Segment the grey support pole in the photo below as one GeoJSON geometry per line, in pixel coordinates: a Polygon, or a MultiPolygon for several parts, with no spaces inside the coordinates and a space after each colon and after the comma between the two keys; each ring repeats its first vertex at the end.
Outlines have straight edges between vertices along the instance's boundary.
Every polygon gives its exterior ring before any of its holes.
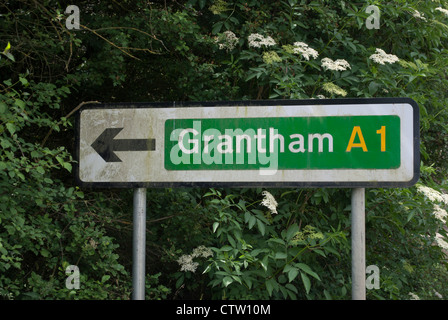
{"type": "Polygon", "coordinates": [[[145,300],[145,260],[146,238],[146,188],[138,188],[134,189],[133,206],[133,265],[132,269],[133,273],[132,275],[133,279],[133,293],[132,300],[145,300]]]}
{"type": "Polygon", "coordinates": [[[352,300],[366,300],[366,272],[365,249],[365,188],[352,188],[351,203],[352,212],[351,219],[351,228],[352,232],[351,236],[352,260],[352,300]]]}

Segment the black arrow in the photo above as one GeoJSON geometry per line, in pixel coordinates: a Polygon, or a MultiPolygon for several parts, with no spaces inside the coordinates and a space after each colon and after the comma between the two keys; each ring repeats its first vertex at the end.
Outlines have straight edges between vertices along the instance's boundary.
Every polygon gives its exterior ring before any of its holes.
{"type": "Polygon", "coordinates": [[[151,151],[155,150],[155,139],[122,139],[116,140],[115,137],[124,128],[106,128],[101,134],[90,146],[107,162],[121,162],[121,159],[113,152],[118,151],[151,151]]]}

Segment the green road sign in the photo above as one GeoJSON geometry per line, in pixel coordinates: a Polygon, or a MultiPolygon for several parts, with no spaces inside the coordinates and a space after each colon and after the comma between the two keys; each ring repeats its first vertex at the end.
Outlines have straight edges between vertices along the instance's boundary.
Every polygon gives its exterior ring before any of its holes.
{"type": "Polygon", "coordinates": [[[394,169],[400,167],[400,118],[395,115],[380,116],[370,115],[371,116],[287,117],[205,119],[170,119],[165,122],[165,147],[164,166],[166,170],[245,170],[268,169],[275,170],[310,169],[394,169]]]}
{"type": "Polygon", "coordinates": [[[404,98],[376,99],[358,99],[218,102],[214,103],[117,104],[93,105],[84,107],[78,114],[77,129],[78,156],[77,179],[80,184],[88,186],[130,187],[199,186],[267,186],[286,187],[339,186],[346,187],[393,186],[410,186],[419,179],[419,123],[418,106],[413,100],[404,98]]]}

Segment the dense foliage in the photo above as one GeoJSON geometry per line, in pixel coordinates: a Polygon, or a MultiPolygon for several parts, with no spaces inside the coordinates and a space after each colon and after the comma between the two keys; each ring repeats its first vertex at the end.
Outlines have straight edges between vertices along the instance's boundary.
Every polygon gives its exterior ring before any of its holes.
{"type": "MultiPolygon", "coordinates": [[[[297,0],[273,0],[77,1],[80,17],[79,29],[68,28],[66,24],[71,12],[64,13],[70,2],[50,0],[39,1],[18,0],[0,2],[0,245],[0,297],[4,299],[129,299],[132,291],[132,190],[97,190],[81,189],[75,185],[72,172],[74,161],[74,114],[81,103],[89,101],[114,102],[134,102],[272,99],[313,99],[355,97],[410,97],[419,104],[421,117],[421,178],[415,187],[403,189],[366,189],[367,265],[376,265],[380,272],[380,288],[367,291],[368,299],[446,299],[448,295],[447,243],[448,177],[448,78],[448,1],[368,1],[364,2],[297,0]],[[80,289],[66,287],[68,265],[78,266],[80,274],[80,289]],[[368,5],[376,5],[380,13],[378,29],[366,27],[368,5]]],[[[350,251],[350,189],[185,189],[148,189],[147,258],[146,298],[154,299],[350,299],[351,286],[350,251]]]]}

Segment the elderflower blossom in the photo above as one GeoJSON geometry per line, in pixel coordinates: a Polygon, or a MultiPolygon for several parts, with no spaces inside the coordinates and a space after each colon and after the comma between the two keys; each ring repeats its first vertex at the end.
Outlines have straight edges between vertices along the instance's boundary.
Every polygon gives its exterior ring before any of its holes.
{"type": "Polygon", "coordinates": [[[191,255],[182,255],[177,261],[180,266],[181,266],[181,270],[179,271],[187,271],[192,272],[194,273],[199,265],[199,263],[198,262],[194,262],[193,259],[199,257],[206,258],[214,255],[211,249],[201,245],[201,246],[198,247],[194,249],[191,255]]]}
{"type": "Polygon", "coordinates": [[[410,297],[411,295],[411,300],[420,300],[420,298],[415,293],[409,292],[410,297]]]}
{"type": "Polygon", "coordinates": [[[343,59],[338,59],[334,61],[332,59],[328,58],[324,58],[321,60],[322,66],[322,67],[328,70],[341,71],[347,70],[347,68],[351,68],[350,64],[345,60],[343,59]]]}
{"type": "Polygon", "coordinates": [[[206,247],[202,245],[198,247],[194,249],[193,248],[192,256],[195,257],[199,257],[206,258],[210,256],[213,256],[213,253],[211,249],[206,247]]]}
{"type": "Polygon", "coordinates": [[[276,62],[281,62],[282,60],[275,51],[269,51],[263,53],[263,61],[267,64],[272,64],[276,62]]]}
{"type": "Polygon", "coordinates": [[[293,52],[297,54],[299,53],[303,55],[303,57],[308,61],[311,55],[315,60],[317,58],[319,54],[318,53],[316,50],[308,46],[309,45],[303,42],[295,42],[293,46],[293,52]]]}
{"type": "Polygon", "coordinates": [[[189,271],[194,273],[196,270],[199,264],[199,263],[193,261],[193,256],[191,255],[182,255],[177,261],[181,267],[181,271],[189,271]]]}
{"type": "Polygon", "coordinates": [[[448,250],[448,244],[444,239],[444,238],[441,234],[437,233],[436,234],[435,240],[437,244],[441,249],[448,250]]]}
{"type": "Polygon", "coordinates": [[[439,206],[438,205],[434,205],[434,210],[435,208],[434,215],[438,220],[439,220],[445,223],[446,223],[448,215],[447,211],[443,209],[439,206]]]}
{"type": "Polygon", "coordinates": [[[322,87],[323,89],[324,90],[329,93],[338,95],[345,96],[347,95],[347,92],[343,89],[336,85],[332,83],[324,83],[322,87]]]}
{"type": "Polygon", "coordinates": [[[429,187],[421,185],[418,185],[417,187],[417,191],[424,194],[424,195],[432,201],[436,201],[444,203],[448,205],[448,194],[443,194],[429,187]]]}
{"type": "Polygon", "coordinates": [[[447,16],[448,16],[448,10],[441,7],[439,7],[434,10],[437,10],[441,12],[447,16]]]}
{"type": "Polygon", "coordinates": [[[260,34],[256,33],[252,33],[254,34],[249,35],[248,39],[249,47],[252,47],[259,48],[263,46],[274,46],[276,43],[273,38],[269,36],[265,37],[260,34]]]}
{"type": "Polygon", "coordinates": [[[216,42],[218,42],[219,49],[224,49],[228,51],[229,51],[233,50],[236,46],[239,40],[239,38],[231,31],[225,31],[220,37],[216,38],[216,42]]]}
{"type": "Polygon", "coordinates": [[[396,62],[400,59],[396,56],[392,54],[387,54],[384,50],[377,48],[376,51],[376,53],[371,55],[369,58],[373,60],[373,61],[383,65],[386,63],[384,62],[391,63],[391,64],[396,62]]]}
{"type": "Polygon", "coordinates": [[[300,231],[296,232],[291,241],[293,245],[295,245],[299,244],[299,243],[310,239],[311,241],[312,239],[319,240],[324,239],[324,235],[320,232],[315,230],[317,229],[316,228],[310,225],[306,225],[303,229],[303,231],[300,231]]]}
{"type": "Polygon", "coordinates": [[[223,0],[215,0],[214,4],[208,8],[214,15],[219,15],[219,14],[228,10],[228,4],[223,0]]]}
{"type": "Polygon", "coordinates": [[[262,194],[264,197],[264,198],[261,203],[262,205],[267,207],[271,212],[272,214],[276,214],[278,213],[276,209],[278,204],[272,194],[267,191],[263,191],[262,194]]]}
{"type": "Polygon", "coordinates": [[[413,17],[426,21],[428,20],[424,17],[424,14],[420,13],[418,10],[414,10],[413,15],[413,17]]]}

